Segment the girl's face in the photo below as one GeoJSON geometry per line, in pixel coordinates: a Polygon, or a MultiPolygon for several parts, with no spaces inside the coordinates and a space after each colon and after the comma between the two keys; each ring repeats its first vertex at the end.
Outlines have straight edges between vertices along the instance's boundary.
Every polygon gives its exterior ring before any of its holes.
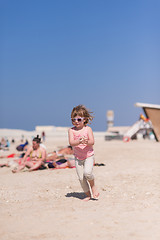
{"type": "Polygon", "coordinates": [[[80,129],[84,127],[85,118],[78,115],[76,117],[72,118],[72,123],[76,128],[80,129]]]}

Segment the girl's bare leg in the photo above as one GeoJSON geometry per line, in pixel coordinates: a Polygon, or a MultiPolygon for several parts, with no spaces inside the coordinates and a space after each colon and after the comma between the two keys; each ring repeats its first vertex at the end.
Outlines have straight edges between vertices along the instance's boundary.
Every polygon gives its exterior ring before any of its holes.
{"type": "Polygon", "coordinates": [[[99,197],[99,193],[95,185],[94,179],[92,180],[90,180],[88,181],[90,185],[92,191],[93,197],[93,198],[97,199],[99,197]]]}

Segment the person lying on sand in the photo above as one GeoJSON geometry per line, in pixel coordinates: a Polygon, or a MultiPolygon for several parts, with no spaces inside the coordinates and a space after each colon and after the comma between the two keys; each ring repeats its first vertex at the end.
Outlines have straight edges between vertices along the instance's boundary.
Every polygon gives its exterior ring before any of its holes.
{"type": "Polygon", "coordinates": [[[57,161],[53,160],[53,161],[46,162],[47,166],[47,168],[54,168],[58,169],[69,168],[74,168],[75,166],[75,159],[71,158],[72,159],[65,159],[61,158],[63,159],[58,159],[57,161]]]}
{"type": "Polygon", "coordinates": [[[72,155],[73,154],[73,150],[71,146],[69,146],[64,148],[63,148],[57,151],[53,151],[53,152],[47,154],[47,156],[46,160],[48,161],[52,160],[51,161],[59,159],[59,157],[63,157],[65,155],[72,155]]]}
{"type": "Polygon", "coordinates": [[[10,167],[14,165],[17,165],[21,163],[21,158],[23,158],[25,154],[25,151],[24,153],[20,153],[16,154],[14,153],[9,155],[1,156],[0,157],[1,159],[5,158],[6,160],[7,161],[2,163],[1,162],[0,167],[10,167]]]}
{"type": "Polygon", "coordinates": [[[28,148],[28,149],[22,160],[21,164],[18,167],[18,168],[12,170],[13,173],[16,173],[22,170],[26,167],[30,168],[29,169],[29,171],[33,171],[38,169],[44,166],[44,164],[46,157],[46,150],[41,146],[40,145],[41,141],[41,137],[40,139],[38,134],[37,137],[34,138],[32,142],[32,146],[28,148]]]}
{"type": "Polygon", "coordinates": [[[28,148],[27,147],[27,146],[29,143],[27,139],[26,142],[23,144],[18,145],[16,148],[17,151],[23,151],[28,148]]]}

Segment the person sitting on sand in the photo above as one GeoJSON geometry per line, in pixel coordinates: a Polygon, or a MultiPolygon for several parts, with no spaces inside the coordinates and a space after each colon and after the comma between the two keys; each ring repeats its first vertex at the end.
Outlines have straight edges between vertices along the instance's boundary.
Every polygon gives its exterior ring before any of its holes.
{"type": "Polygon", "coordinates": [[[29,147],[21,162],[21,163],[18,168],[17,168],[11,171],[14,173],[16,173],[20,171],[26,167],[28,167],[30,172],[38,169],[44,166],[44,164],[46,157],[46,150],[42,147],[40,145],[41,141],[41,137],[40,139],[38,134],[37,137],[33,138],[32,145],[33,146],[29,147]]]}
{"type": "Polygon", "coordinates": [[[59,159],[59,157],[63,157],[65,155],[72,155],[73,153],[73,151],[72,146],[68,146],[66,147],[61,149],[57,151],[52,152],[47,154],[47,156],[46,160],[48,161],[52,160],[51,161],[59,159]]]}
{"type": "Polygon", "coordinates": [[[9,150],[10,144],[9,140],[2,137],[1,141],[0,142],[0,150],[9,150]]]}
{"type": "Polygon", "coordinates": [[[0,140],[0,145],[1,147],[5,147],[7,143],[5,139],[5,138],[2,137],[1,142],[0,140]]]}

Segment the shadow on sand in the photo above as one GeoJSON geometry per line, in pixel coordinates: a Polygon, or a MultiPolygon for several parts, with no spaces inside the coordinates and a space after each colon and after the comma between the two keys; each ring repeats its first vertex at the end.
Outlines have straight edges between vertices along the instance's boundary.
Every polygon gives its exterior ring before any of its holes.
{"type": "Polygon", "coordinates": [[[65,196],[69,198],[70,197],[77,198],[83,200],[86,196],[84,192],[70,192],[72,193],[67,193],[65,196]]]}
{"type": "MultiPolygon", "coordinates": [[[[86,199],[86,194],[83,192],[70,192],[72,193],[68,193],[64,196],[69,198],[70,197],[77,198],[83,200],[85,197],[86,199]]],[[[92,198],[89,200],[98,200],[93,198],[92,198]]]]}

